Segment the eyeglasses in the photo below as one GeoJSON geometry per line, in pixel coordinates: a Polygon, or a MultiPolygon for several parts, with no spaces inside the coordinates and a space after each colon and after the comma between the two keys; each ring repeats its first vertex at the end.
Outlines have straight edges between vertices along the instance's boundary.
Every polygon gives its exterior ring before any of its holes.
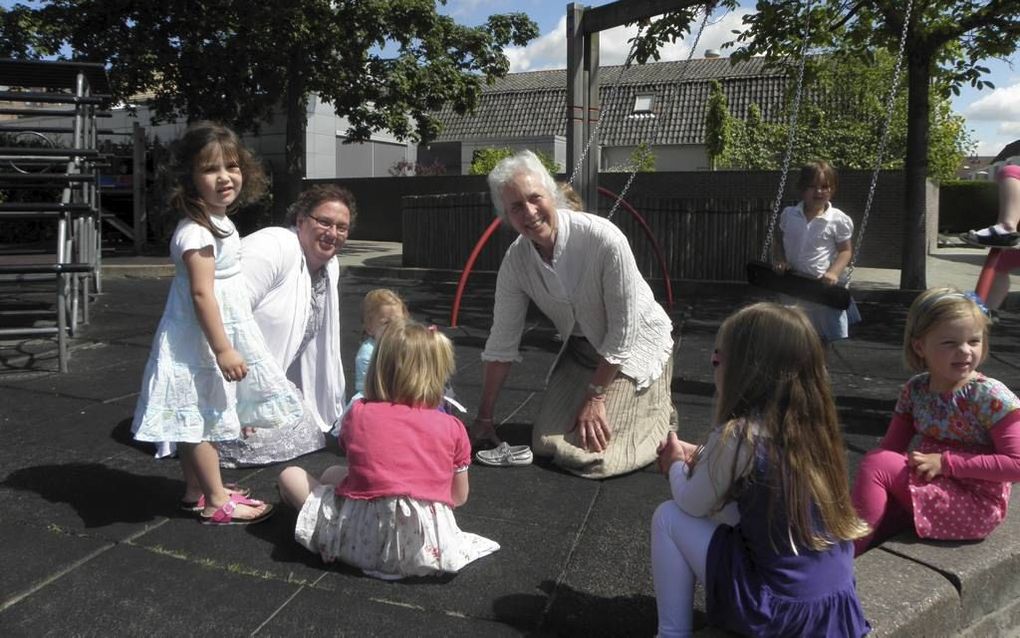
{"type": "Polygon", "coordinates": [[[330,220],[320,218],[310,214],[306,216],[315,221],[318,227],[324,230],[334,229],[340,235],[347,235],[350,231],[350,225],[339,223],[335,223],[330,220]]]}

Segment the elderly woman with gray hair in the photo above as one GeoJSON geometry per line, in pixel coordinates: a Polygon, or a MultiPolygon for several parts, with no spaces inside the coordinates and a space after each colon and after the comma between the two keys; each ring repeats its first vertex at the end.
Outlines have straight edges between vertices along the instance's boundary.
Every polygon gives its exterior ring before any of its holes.
{"type": "MultiPolygon", "coordinates": [[[[639,271],[626,237],[612,222],[599,216],[570,211],[564,206],[556,182],[533,153],[525,151],[500,161],[487,178],[498,215],[520,235],[507,251],[498,273],[492,327],[481,359],[485,362],[481,402],[470,432],[474,440],[500,444],[493,421],[497,399],[513,362],[520,360],[519,347],[529,302],[534,302],[565,339],[548,376],[546,388],[531,437],[535,455],[548,456],[562,468],[585,478],[605,478],[639,469],[656,459],[656,448],[676,422],[670,392],[673,344],[670,320],[639,271]]],[[[512,448],[502,445],[478,459],[491,464],[514,465],[512,448]],[[499,449],[508,457],[500,464],[499,449]]]]}

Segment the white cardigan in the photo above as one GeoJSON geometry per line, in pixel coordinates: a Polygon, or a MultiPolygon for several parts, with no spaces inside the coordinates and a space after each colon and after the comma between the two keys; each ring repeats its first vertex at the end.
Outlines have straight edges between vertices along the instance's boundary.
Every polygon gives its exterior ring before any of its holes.
{"type": "Polygon", "coordinates": [[[607,362],[620,365],[620,372],[634,380],[639,390],[650,385],[660,376],[672,352],[671,322],[639,271],[626,237],[611,221],[595,215],[559,210],[556,244],[551,271],[541,260],[533,243],[520,236],[507,250],[498,273],[495,297],[493,324],[481,358],[485,361],[520,361],[519,345],[530,300],[552,321],[564,339],[575,332],[575,326],[607,362]],[[548,285],[556,280],[552,270],[570,282],[551,291],[548,285]]]}
{"type": "MultiPolygon", "coordinates": [[[[312,287],[304,255],[294,228],[268,227],[251,234],[242,239],[242,271],[249,287],[254,317],[262,332],[269,350],[285,372],[288,368],[303,338],[311,306],[312,287]]],[[[317,425],[324,431],[329,431],[342,412],[345,402],[345,380],[340,353],[340,302],[338,261],[334,258],[326,264],[327,288],[321,328],[308,344],[300,357],[300,380],[306,404],[314,407],[317,425]]]]}

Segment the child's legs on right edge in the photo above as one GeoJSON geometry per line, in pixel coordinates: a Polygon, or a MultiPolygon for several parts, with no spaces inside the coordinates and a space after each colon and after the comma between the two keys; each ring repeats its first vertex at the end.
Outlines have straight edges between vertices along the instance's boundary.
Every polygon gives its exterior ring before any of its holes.
{"type": "Polygon", "coordinates": [[[860,555],[870,547],[873,542],[879,542],[899,532],[910,528],[912,524],[912,504],[909,488],[909,466],[906,454],[878,448],[870,452],[862,460],[852,494],[852,500],[858,514],[871,528],[870,534],[855,541],[855,555],[860,555]]]}
{"type": "Polygon", "coordinates": [[[651,553],[652,571],[658,614],[658,635],[663,638],[692,636],[693,628],[693,607],[695,580],[705,581],[707,550],[718,524],[708,519],[691,516],[683,511],[674,501],[666,501],[658,507],[653,516],[651,530],[651,553]]]}

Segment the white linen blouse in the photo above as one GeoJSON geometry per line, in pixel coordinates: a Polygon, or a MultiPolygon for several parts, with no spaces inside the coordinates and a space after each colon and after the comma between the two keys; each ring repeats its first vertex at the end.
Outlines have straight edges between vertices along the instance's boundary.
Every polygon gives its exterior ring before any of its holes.
{"type": "Polygon", "coordinates": [[[524,329],[529,301],[533,301],[565,338],[556,360],[563,355],[567,336],[581,334],[608,363],[620,365],[620,372],[635,381],[638,390],[648,387],[661,375],[672,353],[671,322],[663,308],[656,302],[649,286],[640,273],[626,237],[612,222],[599,216],[561,209],[557,211],[557,235],[551,265],[544,262],[532,242],[520,236],[507,250],[497,276],[493,324],[481,358],[485,361],[520,361],[519,345],[524,329]]]}

